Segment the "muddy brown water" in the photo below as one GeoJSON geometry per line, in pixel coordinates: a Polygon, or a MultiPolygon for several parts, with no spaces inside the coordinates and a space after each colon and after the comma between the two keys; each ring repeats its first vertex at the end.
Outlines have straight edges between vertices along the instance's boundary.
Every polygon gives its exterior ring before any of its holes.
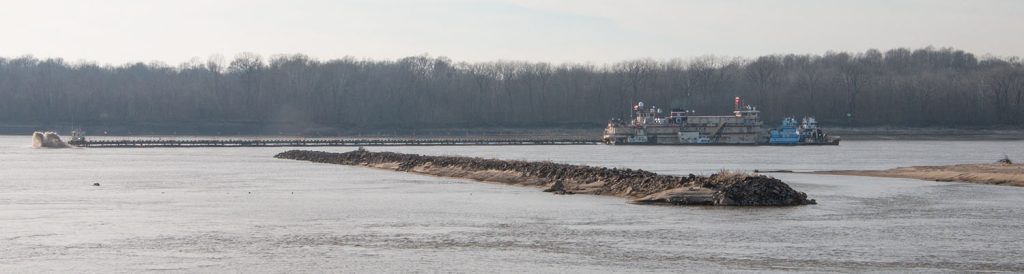
{"type": "MultiPolygon", "coordinates": [[[[252,271],[257,272],[652,272],[865,272],[937,272],[1024,271],[1024,188],[904,179],[798,174],[774,174],[818,201],[819,205],[778,208],[734,208],[631,205],[618,198],[586,195],[554,195],[534,189],[364,168],[275,159],[271,156],[288,148],[33,149],[27,136],[0,136],[0,272],[131,272],[166,270],[188,272],[252,271]]],[[[878,169],[915,165],[937,165],[995,161],[1004,155],[1024,161],[1024,141],[846,141],[838,147],[644,147],[600,146],[388,147],[380,150],[437,155],[445,154],[510,159],[541,160],[613,167],[639,168],[665,174],[709,174],[721,169],[797,170],[878,169]]],[[[350,148],[324,148],[340,153],[350,148]]]]}

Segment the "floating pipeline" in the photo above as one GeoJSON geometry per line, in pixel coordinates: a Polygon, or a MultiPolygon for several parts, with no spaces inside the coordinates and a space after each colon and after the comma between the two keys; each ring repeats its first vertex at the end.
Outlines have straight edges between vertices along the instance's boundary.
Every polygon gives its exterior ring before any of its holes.
{"type": "Polygon", "coordinates": [[[480,181],[536,187],[558,194],[587,194],[617,196],[631,199],[633,203],[642,204],[751,206],[785,206],[815,204],[815,200],[807,198],[805,193],[796,191],[780,180],[762,175],[752,175],[726,172],[707,176],[679,176],[659,175],[650,171],[585,166],[533,161],[504,160],[451,156],[431,156],[386,152],[371,152],[361,149],[349,152],[339,153],[299,150],[292,150],[276,154],[274,158],[300,160],[314,162],[378,168],[447,177],[472,179],[480,181]]]}

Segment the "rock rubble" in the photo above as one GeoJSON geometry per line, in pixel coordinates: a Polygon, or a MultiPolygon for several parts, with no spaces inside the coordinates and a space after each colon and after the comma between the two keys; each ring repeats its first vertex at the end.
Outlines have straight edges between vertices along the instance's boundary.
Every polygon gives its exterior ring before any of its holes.
{"type": "Polygon", "coordinates": [[[309,161],[313,162],[372,167],[440,176],[472,179],[482,181],[538,187],[557,194],[588,194],[616,196],[633,199],[633,203],[646,204],[760,206],[781,206],[815,204],[814,199],[808,199],[805,193],[796,191],[780,180],[766,176],[734,173],[721,173],[709,176],[677,176],[661,175],[648,171],[563,164],[544,161],[503,160],[453,156],[430,156],[389,152],[371,152],[360,149],[351,152],[339,153],[299,150],[291,150],[277,154],[275,158],[309,161]]]}

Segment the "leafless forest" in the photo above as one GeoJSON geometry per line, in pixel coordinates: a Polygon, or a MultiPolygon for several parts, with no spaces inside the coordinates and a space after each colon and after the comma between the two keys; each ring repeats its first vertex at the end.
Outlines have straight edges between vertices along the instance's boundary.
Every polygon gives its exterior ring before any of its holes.
{"type": "Polygon", "coordinates": [[[605,65],[581,64],[558,64],[506,61],[474,63],[455,62],[444,57],[416,56],[387,61],[350,58],[318,60],[301,55],[261,56],[243,53],[230,60],[215,58],[172,66],[158,63],[134,63],[115,66],[28,57],[0,58],[0,124],[67,124],[92,125],[129,124],[170,125],[218,122],[259,124],[284,123],[315,127],[392,128],[601,126],[608,118],[624,116],[631,102],[639,100],[665,108],[686,108],[705,114],[724,114],[732,110],[732,97],[739,96],[762,110],[770,125],[783,116],[813,115],[829,125],[854,126],[1024,126],[1024,65],[1019,58],[981,57],[955,49],[898,49],[884,51],[872,50],[854,53],[838,52],[821,55],[771,55],[751,59],[712,57],[664,61],[641,59],[605,65]]]}

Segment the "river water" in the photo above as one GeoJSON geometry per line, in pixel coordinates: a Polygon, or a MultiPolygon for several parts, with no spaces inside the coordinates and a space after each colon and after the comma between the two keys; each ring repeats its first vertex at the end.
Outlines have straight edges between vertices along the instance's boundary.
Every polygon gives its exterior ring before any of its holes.
{"type": "MultiPolygon", "coordinates": [[[[557,196],[534,189],[347,166],[274,159],[273,155],[289,148],[32,149],[28,136],[0,136],[0,272],[131,272],[165,270],[188,272],[577,272],[584,273],[607,272],[947,272],[1024,272],[1024,188],[898,179],[775,173],[774,175],[819,201],[819,205],[773,208],[644,206],[628,204],[621,198],[584,195],[557,196]]],[[[613,167],[639,168],[665,174],[710,174],[721,169],[787,169],[792,170],[875,169],[901,166],[992,162],[1004,156],[1024,161],[1024,141],[845,141],[838,147],[698,147],[536,146],[374,147],[370,150],[550,161],[613,167]]],[[[311,148],[341,152],[352,148],[311,148]]]]}

